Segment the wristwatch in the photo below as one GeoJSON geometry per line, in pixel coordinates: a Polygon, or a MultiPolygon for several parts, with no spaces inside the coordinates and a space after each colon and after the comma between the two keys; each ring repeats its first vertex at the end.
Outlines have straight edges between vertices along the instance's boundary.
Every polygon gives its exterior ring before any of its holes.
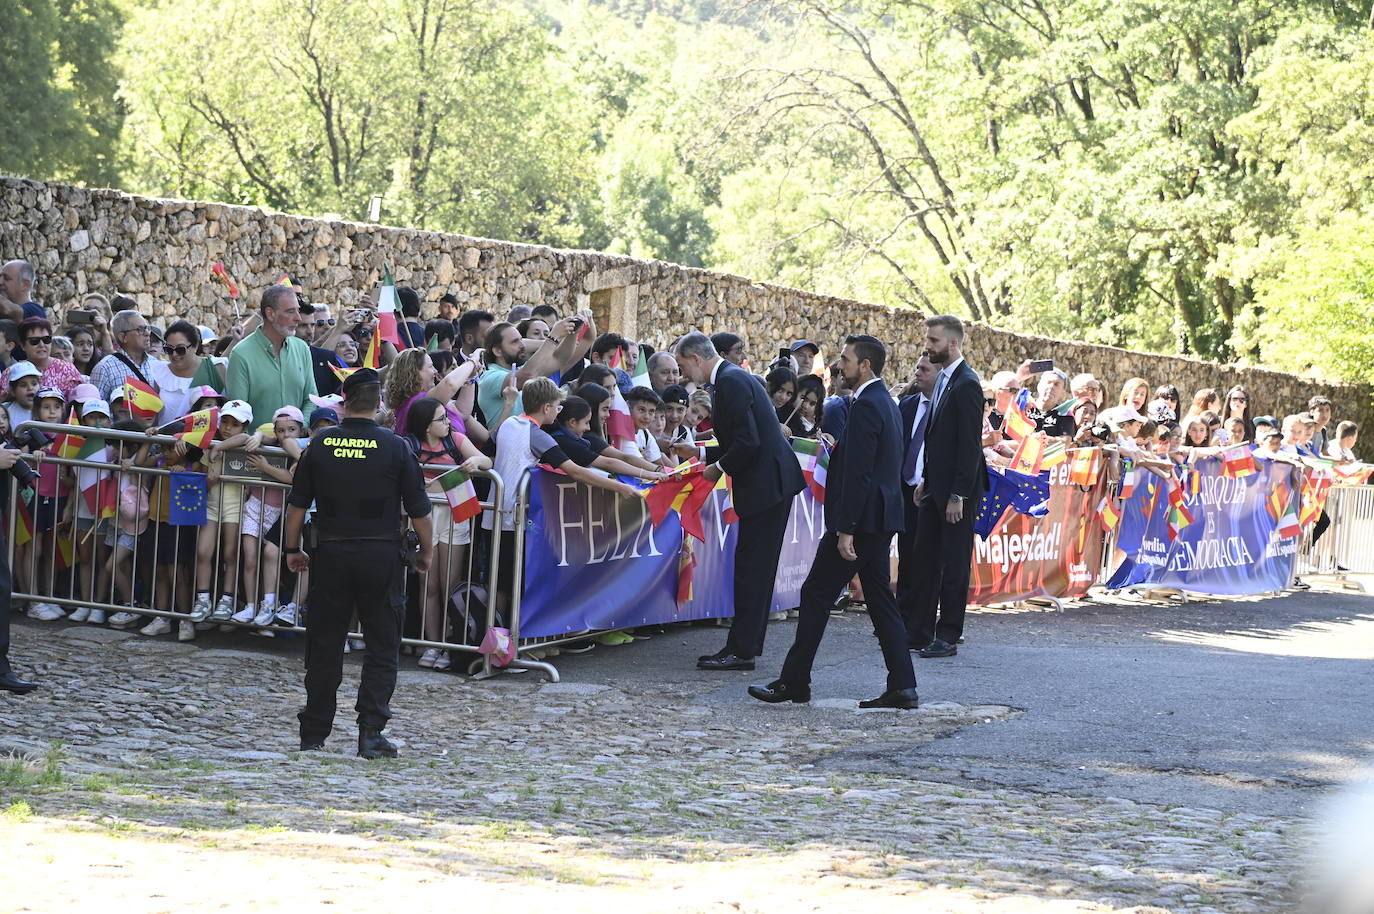
{"type": "Polygon", "coordinates": [[[948,499],[953,502],[961,502],[964,500],[964,496],[956,494],[951,494],[948,499]]]}
{"type": "Polygon", "coordinates": [[[302,551],[299,547],[284,547],[282,551],[286,554],[296,554],[302,551]]]}

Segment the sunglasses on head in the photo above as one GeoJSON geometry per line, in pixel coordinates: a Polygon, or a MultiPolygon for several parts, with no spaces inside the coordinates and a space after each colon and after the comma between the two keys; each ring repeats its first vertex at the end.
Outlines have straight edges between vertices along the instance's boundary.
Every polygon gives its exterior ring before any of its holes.
{"type": "Polygon", "coordinates": [[[188,352],[193,351],[193,347],[186,345],[172,345],[164,344],[162,348],[166,354],[170,355],[174,354],[178,356],[184,355],[188,352]]]}
{"type": "Polygon", "coordinates": [[[48,335],[44,336],[38,336],[26,338],[25,343],[32,345],[50,345],[53,339],[52,335],[48,335]]]}

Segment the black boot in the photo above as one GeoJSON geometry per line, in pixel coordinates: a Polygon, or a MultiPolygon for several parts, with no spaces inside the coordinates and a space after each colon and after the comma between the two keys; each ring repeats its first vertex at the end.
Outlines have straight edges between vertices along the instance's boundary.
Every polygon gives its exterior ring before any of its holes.
{"type": "Polygon", "coordinates": [[[366,759],[389,758],[398,758],[398,751],[395,745],[383,736],[380,730],[360,730],[358,745],[358,755],[366,759]]]}

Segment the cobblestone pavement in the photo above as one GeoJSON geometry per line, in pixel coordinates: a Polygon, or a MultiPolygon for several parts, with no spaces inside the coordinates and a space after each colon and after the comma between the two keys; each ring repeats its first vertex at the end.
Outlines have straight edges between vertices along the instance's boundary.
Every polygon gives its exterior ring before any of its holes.
{"type": "MultiPolygon", "coordinates": [[[[10,860],[0,871],[0,893],[21,911],[63,910],[96,892],[113,910],[276,910],[328,902],[335,911],[405,904],[553,903],[557,910],[601,910],[619,901],[650,911],[868,911],[915,904],[920,911],[1268,912],[1292,908],[1291,868],[1305,825],[1300,819],[1106,797],[968,786],[923,776],[923,747],[950,735],[1009,725],[1019,708],[934,701],[917,712],[858,711],[853,700],[830,698],[810,709],[719,705],[700,699],[723,684],[719,678],[617,686],[581,681],[546,683],[529,673],[480,683],[403,664],[391,733],[402,746],[401,760],[368,763],[353,756],[352,712],[344,713],[325,753],[292,752],[301,693],[299,644],[226,636],[185,644],[86,626],[17,622],[15,656],[45,688],[27,697],[0,696],[0,752],[13,757],[0,776],[0,829],[10,860]],[[871,773],[826,764],[858,746],[911,762],[908,771],[871,773]]],[[[350,708],[358,667],[347,666],[340,707],[350,708]]],[[[834,627],[862,632],[868,623],[848,615],[834,627]]]]}

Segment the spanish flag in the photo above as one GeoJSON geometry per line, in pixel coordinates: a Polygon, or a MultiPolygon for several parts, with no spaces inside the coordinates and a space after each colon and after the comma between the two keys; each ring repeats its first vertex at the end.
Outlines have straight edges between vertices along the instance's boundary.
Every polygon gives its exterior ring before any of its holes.
{"type": "Polygon", "coordinates": [[[1004,426],[1008,435],[1017,440],[1022,440],[1033,434],[1036,430],[1035,423],[1029,418],[1028,413],[1030,405],[1030,395],[1027,390],[1021,389],[1009,405],[1004,420],[1004,426]]]}
{"type": "Polygon", "coordinates": [[[1115,529],[1121,519],[1121,511],[1115,500],[1110,496],[1106,496],[1101,500],[1098,510],[1101,523],[1105,530],[1110,531],[1115,529]]]}
{"type": "Polygon", "coordinates": [[[169,434],[203,450],[207,448],[213,439],[218,427],[219,408],[215,407],[189,414],[163,428],[164,433],[169,434]]]}
{"type": "MultiPolygon", "coordinates": [[[[380,368],[380,353],[382,341],[380,320],[374,327],[373,334],[365,354],[362,367],[370,368],[376,370],[380,368]]],[[[437,349],[437,337],[431,337],[435,344],[434,348],[437,349]]]]}
{"type": "Polygon", "coordinates": [[[1035,476],[1039,474],[1042,468],[1045,449],[1045,443],[1043,437],[1037,434],[1024,436],[1012,459],[1011,469],[1026,475],[1035,476]]]}
{"type": "MultiPolygon", "coordinates": [[[[56,457],[70,459],[78,457],[86,442],[84,437],[65,432],[58,435],[50,444],[50,453],[56,457]]],[[[79,421],[77,417],[75,407],[72,408],[67,424],[71,426],[80,426],[79,421]]]]}
{"type": "Polygon", "coordinates": [[[131,376],[126,376],[124,386],[125,401],[133,417],[141,419],[154,419],[164,407],[164,403],[156,391],[148,384],[131,376]]]}

